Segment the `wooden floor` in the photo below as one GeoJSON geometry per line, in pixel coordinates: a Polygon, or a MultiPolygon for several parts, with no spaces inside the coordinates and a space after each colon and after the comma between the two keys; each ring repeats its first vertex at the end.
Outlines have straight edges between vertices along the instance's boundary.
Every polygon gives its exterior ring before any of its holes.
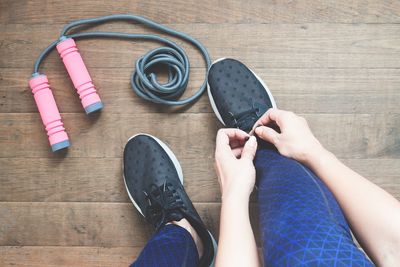
{"type": "MultiPolygon", "coordinates": [[[[269,1],[261,0],[244,1],[178,0],[173,3],[159,0],[79,1],[0,0],[0,266],[126,266],[135,258],[152,232],[129,202],[121,175],[121,157],[124,144],[131,135],[141,132],[153,134],[168,143],[182,163],[187,191],[203,218],[214,234],[218,235],[220,196],[213,164],[214,139],[218,124],[205,95],[191,107],[173,111],[143,102],[130,90],[129,77],[135,60],[145,52],[159,44],[110,40],[79,40],[79,47],[105,105],[103,112],[90,118],[85,115],[57,53],[53,52],[45,62],[43,70],[48,76],[72,144],[67,153],[50,153],[45,133],[27,82],[35,59],[42,49],[57,38],[63,24],[76,19],[116,13],[133,13],[142,15],[190,34],[205,44],[213,58],[234,57],[244,62],[264,79],[274,94],[279,107],[300,113],[307,117],[313,130],[325,146],[334,152],[349,165],[400,199],[400,2],[377,0],[358,1],[340,0],[269,1]]],[[[204,64],[197,50],[178,40],[188,52],[192,65],[188,94],[193,93],[204,80],[204,64]]],[[[98,28],[115,31],[152,32],[134,24],[115,23],[98,28]]],[[[252,215],[255,222],[258,217],[252,204],[252,215]]]]}

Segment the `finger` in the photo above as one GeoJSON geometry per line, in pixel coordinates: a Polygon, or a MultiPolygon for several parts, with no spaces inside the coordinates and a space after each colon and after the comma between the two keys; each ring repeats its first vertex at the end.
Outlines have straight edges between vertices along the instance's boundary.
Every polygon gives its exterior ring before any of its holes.
{"type": "MultiPolygon", "coordinates": [[[[280,131],[284,131],[287,126],[291,124],[290,123],[295,116],[294,112],[276,109],[273,109],[269,114],[270,119],[275,122],[277,123],[275,124],[279,127],[280,131]]],[[[272,126],[268,125],[266,125],[270,127],[272,126]]]]}
{"type": "Polygon", "coordinates": [[[243,150],[243,145],[242,147],[238,147],[234,149],[232,149],[232,152],[236,158],[240,158],[241,155],[243,150]]]}
{"type": "Polygon", "coordinates": [[[220,129],[217,134],[217,145],[224,146],[228,146],[232,143],[237,142],[237,143],[244,142],[249,136],[247,133],[239,129],[235,129],[232,128],[228,129],[220,129]]]}
{"type": "Polygon", "coordinates": [[[255,124],[253,127],[253,129],[261,125],[267,126],[268,125],[275,123],[280,127],[282,127],[282,118],[286,115],[290,113],[290,112],[282,110],[275,108],[270,108],[255,124]]]}
{"type": "Polygon", "coordinates": [[[263,126],[268,125],[275,122],[270,116],[271,113],[275,111],[273,110],[278,110],[275,108],[270,108],[258,119],[254,125],[252,130],[254,131],[258,126],[263,126]]]}
{"type": "Polygon", "coordinates": [[[222,129],[223,132],[228,136],[230,141],[236,140],[243,141],[248,137],[249,137],[248,133],[245,132],[239,129],[233,128],[228,128],[226,129],[222,129]]]}
{"type": "Polygon", "coordinates": [[[270,108],[260,119],[260,122],[262,125],[266,125],[273,121],[273,119],[271,118],[270,114],[276,110],[278,110],[274,108],[270,108]]]}
{"type": "Polygon", "coordinates": [[[239,147],[243,147],[246,141],[247,140],[234,140],[230,142],[230,146],[232,150],[233,149],[239,147]]]}
{"type": "Polygon", "coordinates": [[[252,161],[254,158],[256,153],[257,147],[257,141],[255,136],[251,136],[244,146],[241,156],[241,159],[248,159],[252,161]]]}
{"type": "Polygon", "coordinates": [[[238,129],[220,129],[217,134],[216,141],[216,153],[232,154],[231,149],[230,143],[234,141],[235,140],[237,141],[244,140],[248,137],[247,133],[238,129]]]}
{"type": "Polygon", "coordinates": [[[260,126],[255,129],[255,133],[262,139],[273,144],[274,145],[276,145],[279,139],[280,134],[273,129],[269,127],[264,126],[260,126]]]}
{"type": "Polygon", "coordinates": [[[281,120],[284,115],[290,112],[278,109],[270,109],[268,115],[270,120],[276,122],[280,127],[281,120]]]}

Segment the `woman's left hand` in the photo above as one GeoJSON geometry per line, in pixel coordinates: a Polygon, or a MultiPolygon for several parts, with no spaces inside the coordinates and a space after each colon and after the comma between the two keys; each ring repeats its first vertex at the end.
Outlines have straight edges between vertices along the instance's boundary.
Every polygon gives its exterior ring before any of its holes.
{"type": "Polygon", "coordinates": [[[255,184],[255,168],[253,162],[257,147],[257,142],[254,136],[250,136],[245,132],[238,129],[219,129],[216,140],[215,163],[215,167],[220,185],[222,196],[222,200],[233,199],[241,201],[244,200],[248,200],[255,184]]]}

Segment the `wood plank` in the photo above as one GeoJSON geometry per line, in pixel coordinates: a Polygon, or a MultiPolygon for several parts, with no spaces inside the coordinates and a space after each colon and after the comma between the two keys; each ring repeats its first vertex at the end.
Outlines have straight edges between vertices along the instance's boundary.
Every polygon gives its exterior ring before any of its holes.
{"type": "MultiPolygon", "coordinates": [[[[60,246],[0,246],[0,263],[2,267],[15,266],[37,266],[41,267],[70,266],[90,267],[97,266],[111,266],[116,267],[121,266],[125,267],[132,263],[134,258],[138,256],[142,248],[136,247],[114,247],[110,248],[100,247],[80,247],[74,246],[70,247],[60,246]]],[[[258,251],[261,263],[263,261],[262,250],[259,246],[258,251]]]]}
{"type": "Polygon", "coordinates": [[[342,161],[348,166],[365,177],[372,182],[376,184],[388,192],[400,201],[400,161],[397,159],[370,159],[366,160],[352,159],[346,159],[342,161]]]}
{"type": "MultiPolygon", "coordinates": [[[[0,174],[0,201],[9,202],[117,202],[130,203],[122,178],[121,158],[90,158],[83,160],[75,158],[58,159],[46,158],[33,159],[25,158],[1,158],[0,163],[2,170],[0,174]],[[95,166],[95,168],[87,168],[87,166],[95,166]]],[[[184,172],[184,184],[187,192],[193,202],[221,202],[219,187],[213,165],[213,160],[200,158],[195,161],[183,158],[180,162],[184,172]]],[[[346,159],[345,163],[352,168],[393,195],[400,200],[400,159],[346,159]]]]}
{"type": "MultiPolygon", "coordinates": [[[[59,246],[0,246],[0,263],[2,267],[15,266],[37,266],[41,267],[70,266],[90,267],[97,266],[111,266],[116,267],[121,266],[128,267],[139,254],[142,248],[140,247],[114,247],[110,248],[100,247],[83,247],[71,246],[73,247],[59,246]]],[[[263,261],[262,254],[262,249],[258,248],[259,257],[261,262],[263,261]]]]}
{"type": "MultiPolygon", "coordinates": [[[[254,70],[267,84],[274,95],[279,107],[299,113],[376,113],[399,112],[398,105],[400,101],[400,69],[279,69],[255,68],[254,70]]],[[[128,68],[95,68],[90,70],[101,97],[106,106],[103,112],[108,113],[127,113],[131,114],[160,112],[213,113],[206,95],[193,105],[183,108],[164,108],[159,105],[151,104],[142,100],[132,92],[129,80],[132,70],[128,68]]],[[[0,71],[0,113],[19,113],[38,112],[27,82],[31,69],[6,69],[0,71]]],[[[75,113],[80,113],[84,112],[78,97],[64,69],[59,63],[55,68],[47,72],[60,112],[75,113]]],[[[204,81],[204,69],[192,68],[191,71],[189,85],[184,97],[194,93],[204,81]]]]}
{"type": "MultiPolygon", "coordinates": [[[[201,41],[207,48],[214,59],[222,57],[234,57],[256,68],[400,68],[400,47],[400,24],[340,24],[336,25],[328,24],[258,24],[254,25],[244,24],[221,24],[217,26],[206,24],[172,24],[168,26],[187,33],[201,41]]],[[[57,39],[62,25],[32,25],[10,24],[1,27],[0,37],[1,49],[0,67],[26,68],[30,66],[45,46],[57,39]]],[[[159,44],[138,41],[134,42],[92,39],[79,41],[79,47],[88,68],[101,67],[133,67],[133,61],[151,49],[159,44]]],[[[133,25],[112,24],[101,27],[103,31],[152,32],[133,25]]],[[[191,66],[198,67],[203,67],[204,63],[197,51],[182,41],[177,42],[187,50],[191,60],[191,66]]],[[[52,68],[56,64],[62,64],[57,53],[53,52],[45,63],[47,67],[52,68]]]]}
{"type": "Polygon", "coordinates": [[[235,0],[211,1],[213,0],[197,1],[193,0],[187,1],[180,0],[170,1],[159,1],[155,0],[137,1],[122,0],[113,2],[89,0],[83,1],[69,1],[67,6],[60,0],[45,2],[37,0],[33,1],[22,1],[2,0],[0,4],[0,23],[23,23],[27,24],[36,23],[52,24],[61,22],[65,23],[77,19],[119,13],[133,13],[152,18],[162,23],[294,23],[314,22],[337,23],[400,23],[400,6],[398,1],[378,1],[370,0],[362,2],[339,0],[333,2],[318,0],[294,1],[265,1],[261,0],[245,1],[235,0]]]}
{"type": "MultiPolygon", "coordinates": [[[[51,158],[56,157],[61,159],[65,157],[121,157],[123,147],[130,136],[139,132],[149,133],[158,137],[169,145],[179,158],[194,159],[209,159],[213,158],[215,134],[220,126],[213,114],[99,114],[95,117],[88,117],[83,114],[62,114],[63,120],[72,143],[70,149],[59,154],[50,152],[48,141],[38,114],[28,113],[7,113],[0,115],[0,147],[0,157],[47,157],[51,158]]],[[[400,158],[400,153],[400,114],[305,114],[313,131],[323,144],[340,158],[400,158]]]]}
{"type": "MultiPolygon", "coordinates": [[[[56,203],[52,202],[46,203],[0,202],[0,246],[97,246],[106,247],[137,246],[141,247],[152,234],[153,230],[135,209],[132,204],[120,203],[56,203]]],[[[214,235],[218,237],[220,203],[198,203],[194,205],[206,225],[214,235]]],[[[251,205],[251,216],[254,222],[255,234],[259,236],[257,223],[258,219],[255,205],[251,205]]]]}
{"type": "Polygon", "coordinates": [[[92,266],[123,266],[125,267],[132,263],[142,249],[141,247],[114,247],[110,248],[100,247],[88,247],[72,246],[68,247],[52,246],[0,246],[0,265],[4,267],[13,266],[31,266],[44,267],[67,266],[94,267],[92,266]]]}
{"type": "MultiPolygon", "coordinates": [[[[122,177],[122,162],[120,158],[89,158],[84,160],[75,158],[57,159],[52,158],[26,159],[17,158],[13,159],[3,158],[0,162],[2,169],[0,173],[0,201],[41,202],[41,201],[52,202],[131,202],[128,198],[122,177]],[[22,166],[21,160],[25,162],[22,166]],[[95,168],[86,168],[92,166],[95,168]]],[[[198,158],[193,165],[193,160],[187,159],[179,159],[184,172],[184,183],[186,191],[194,202],[211,202],[220,201],[219,185],[214,170],[213,159],[198,158]]]]}
{"type": "MultiPolygon", "coordinates": [[[[200,214],[217,238],[218,232],[220,203],[220,193],[213,166],[214,140],[219,125],[205,95],[195,105],[182,109],[169,109],[145,103],[131,92],[128,79],[135,60],[157,44],[146,42],[125,42],[113,40],[93,40],[79,41],[79,47],[107,108],[100,114],[86,118],[57,53],[53,52],[44,65],[43,71],[49,76],[73,145],[68,152],[51,153],[39,116],[27,83],[35,57],[48,43],[56,39],[63,24],[75,19],[118,13],[132,12],[148,17],[194,36],[205,44],[213,58],[234,57],[246,63],[264,79],[272,90],[279,106],[305,115],[318,138],[347,164],[386,190],[400,200],[400,116],[398,106],[400,99],[400,2],[387,0],[345,1],[306,0],[302,1],[242,1],[238,0],[204,1],[136,1],[124,0],[112,2],[91,0],[53,1],[27,0],[2,0],[0,4],[0,254],[0,266],[128,266],[154,231],[135,210],[127,198],[121,175],[121,157],[123,147],[128,137],[138,132],[149,132],[167,142],[180,159],[185,175],[185,186],[200,214]]],[[[188,95],[195,91],[202,82],[204,62],[197,51],[178,39],[188,53],[192,67],[188,95]]],[[[153,33],[138,26],[121,23],[96,27],[104,30],[153,33]]],[[[256,204],[252,203],[250,212],[258,244],[260,234],[258,230],[256,204]]]]}
{"type": "MultiPolygon", "coordinates": [[[[87,157],[120,157],[124,146],[129,137],[140,132],[150,133],[170,143],[179,158],[196,157],[211,158],[214,147],[214,136],[217,130],[217,122],[212,114],[138,114],[134,115],[114,114],[98,114],[91,118],[83,114],[63,114],[63,119],[73,145],[77,149],[68,151],[68,156],[87,157]],[[98,147],[93,150],[93,146],[98,147]],[[88,153],[88,149],[92,151],[88,153]]],[[[47,139],[38,114],[0,114],[1,128],[0,126],[1,146],[8,149],[2,151],[2,157],[24,156],[35,157],[52,157],[56,156],[48,151],[47,139]],[[19,145],[22,150],[18,152],[16,150],[19,145]]],[[[63,158],[66,154],[60,153],[57,157],[63,158]]]]}

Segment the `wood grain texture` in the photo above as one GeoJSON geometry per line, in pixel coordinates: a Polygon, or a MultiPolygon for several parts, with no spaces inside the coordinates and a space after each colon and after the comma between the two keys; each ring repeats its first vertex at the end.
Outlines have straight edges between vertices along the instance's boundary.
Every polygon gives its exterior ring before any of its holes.
{"type": "Polygon", "coordinates": [[[70,247],[60,246],[0,246],[0,266],[19,266],[23,267],[27,266],[40,267],[50,267],[61,266],[68,267],[72,266],[89,267],[96,267],[107,266],[124,267],[129,266],[140,252],[140,247],[109,247],[111,248],[101,247],[71,246],[70,247]]]}
{"type": "MultiPolygon", "coordinates": [[[[358,69],[350,71],[346,69],[282,69],[254,68],[255,72],[266,82],[272,92],[279,107],[299,113],[329,113],[333,114],[350,113],[395,113],[399,111],[400,95],[400,69],[358,69]]],[[[129,114],[169,112],[202,113],[213,113],[206,94],[195,104],[185,108],[169,108],[145,102],[133,93],[129,81],[132,70],[131,68],[95,68],[90,71],[105,106],[104,113],[122,113],[129,114]]],[[[21,113],[38,112],[27,82],[31,69],[6,68],[0,71],[0,113],[21,113]]],[[[46,72],[61,112],[72,113],[80,113],[84,112],[77,94],[64,69],[57,63],[55,68],[46,72]]],[[[204,81],[204,69],[192,68],[190,78],[189,85],[184,97],[193,94],[204,81]]]]}
{"type": "MultiPolygon", "coordinates": [[[[173,28],[184,32],[196,38],[206,46],[213,59],[224,57],[232,57],[240,60],[255,68],[399,68],[400,48],[398,44],[400,40],[400,24],[328,24],[319,23],[315,24],[221,24],[217,26],[207,24],[168,24],[173,28]]],[[[7,57],[0,57],[0,68],[19,68],[32,66],[38,55],[45,47],[58,38],[62,25],[32,25],[8,24],[1,27],[0,44],[1,53],[7,57]]],[[[150,49],[160,45],[154,43],[138,41],[132,42],[125,41],[88,39],[79,41],[78,45],[86,64],[90,68],[103,67],[127,67],[132,68],[134,61],[150,49]]],[[[95,28],[110,31],[118,31],[139,33],[145,31],[142,27],[126,24],[111,24],[95,28]]],[[[204,63],[197,51],[184,42],[178,40],[178,44],[182,45],[189,54],[192,67],[203,67],[204,63]]],[[[53,51],[44,65],[50,69],[56,64],[62,64],[57,53],[53,51]]]]}
{"type": "Polygon", "coordinates": [[[69,1],[67,5],[62,0],[48,1],[37,0],[33,1],[23,0],[18,1],[4,0],[0,2],[0,23],[22,23],[26,24],[37,23],[65,23],[76,19],[120,13],[132,13],[152,18],[163,23],[260,23],[302,23],[306,22],[349,23],[400,23],[400,5],[398,1],[383,0],[351,1],[342,0],[332,1],[315,0],[295,1],[286,0],[282,1],[258,0],[249,1],[231,0],[216,1],[208,0],[203,1],[189,0],[165,1],[149,0],[143,1],[123,0],[111,2],[91,0],[81,1],[75,0],[69,1]]]}
{"type": "MultiPolygon", "coordinates": [[[[0,201],[57,202],[130,202],[125,187],[122,177],[122,160],[119,158],[90,158],[83,160],[75,158],[57,159],[48,158],[28,159],[18,158],[12,159],[8,158],[0,159],[0,166],[9,166],[0,175],[0,201]],[[27,163],[21,168],[21,160],[27,163]],[[95,173],[92,168],[85,168],[88,166],[94,167],[95,173]],[[25,175],[30,172],[29,176],[25,175]]],[[[214,170],[213,161],[209,159],[198,158],[195,165],[192,160],[183,158],[179,160],[183,169],[185,189],[194,202],[219,202],[220,198],[219,187],[214,170]]]]}
{"type": "MultiPolygon", "coordinates": [[[[62,114],[64,123],[71,140],[72,144],[67,153],[54,154],[50,151],[45,133],[38,114],[29,113],[25,114],[6,113],[0,115],[1,129],[0,127],[1,144],[0,157],[24,157],[28,156],[33,158],[42,157],[78,157],[82,158],[93,157],[121,157],[123,147],[130,136],[140,132],[144,132],[157,136],[171,147],[179,159],[212,159],[214,152],[214,143],[216,132],[220,126],[214,114],[143,114],[97,114],[99,117],[88,117],[84,114],[62,114]]],[[[331,114],[305,114],[315,134],[327,148],[334,152],[339,158],[400,158],[400,114],[343,114],[339,115],[331,114]]]]}
{"type": "MultiPolygon", "coordinates": [[[[118,158],[88,158],[84,160],[77,158],[56,159],[52,158],[40,158],[36,159],[22,158],[0,158],[0,166],[8,166],[0,174],[0,201],[9,202],[107,202],[130,203],[122,178],[122,160],[118,158]],[[86,168],[90,165],[94,168],[86,168]],[[24,162],[23,167],[20,162],[24,162]]],[[[214,171],[213,160],[209,159],[197,158],[195,165],[192,159],[182,158],[180,162],[183,169],[185,189],[193,202],[221,202],[218,182],[214,171]]],[[[400,200],[400,159],[345,159],[345,164],[357,171],[395,196],[400,200]]]]}
{"type": "MultiPolygon", "coordinates": [[[[104,247],[143,246],[148,238],[154,233],[153,229],[135,209],[131,203],[64,203],[52,202],[48,203],[38,202],[0,202],[0,232],[0,246],[18,246],[22,245],[33,246],[99,246],[104,247]]],[[[218,233],[220,203],[198,203],[194,205],[204,222],[213,234],[217,237],[218,233]]],[[[258,219],[255,205],[251,205],[251,217],[254,222],[255,233],[259,236],[257,223],[258,219]]]]}
{"type": "MultiPolygon", "coordinates": [[[[303,114],[322,143],[352,168],[400,199],[400,2],[388,0],[344,1],[305,0],[301,1],[180,0],[170,1],[147,0],[143,1],[123,0],[117,1],[87,0],[82,1],[1,0],[0,5],[0,266],[128,266],[138,254],[153,231],[129,202],[121,176],[121,154],[127,139],[138,132],[146,132],[157,136],[168,144],[180,160],[184,173],[186,190],[212,233],[218,238],[220,195],[213,164],[214,138],[220,125],[212,112],[206,94],[196,104],[183,108],[166,108],[147,103],[139,99],[130,89],[129,80],[136,59],[159,44],[139,41],[97,40],[78,40],[78,46],[105,105],[103,112],[87,118],[57,53],[53,51],[43,65],[42,72],[47,73],[72,144],[69,150],[56,154],[52,153],[28,84],[34,62],[40,51],[57,38],[63,24],[76,19],[119,13],[135,13],[152,19],[197,38],[208,48],[212,58],[229,57],[237,58],[253,69],[270,87],[280,108],[303,114]]],[[[204,78],[204,63],[199,52],[183,41],[171,38],[183,47],[189,56],[191,66],[190,81],[186,96],[197,90],[204,78]]],[[[123,23],[95,26],[93,30],[119,31],[137,33],[156,33],[139,25],[123,23]]],[[[257,207],[252,197],[251,216],[258,244],[257,207]]]]}

